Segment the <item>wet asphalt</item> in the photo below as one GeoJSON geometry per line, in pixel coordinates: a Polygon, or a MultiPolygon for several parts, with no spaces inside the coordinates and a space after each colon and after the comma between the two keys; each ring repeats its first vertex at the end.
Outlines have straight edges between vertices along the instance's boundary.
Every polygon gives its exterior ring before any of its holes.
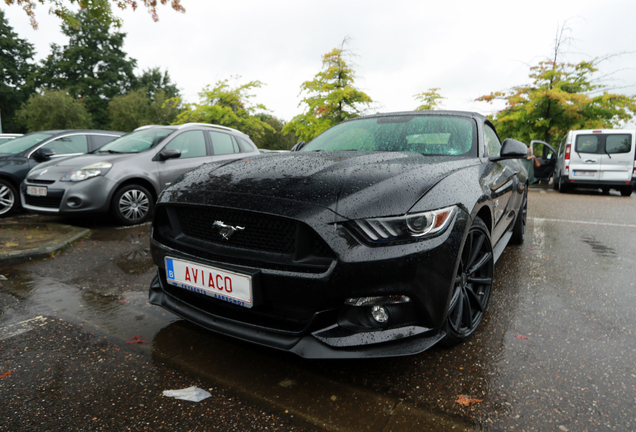
{"type": "MultiPolygon", "coordinates": [[[[508,247],[496,265],[495,280],[489,308],[480,329],[469,342],[451,349],[434,347],[423,355],[391,359],[356,361],[309,361],[207,332],[147,303],[147,289],[154,272],[148,249],[149,226],[120,229],[107,220],[61,221],[89,228],[92,234],[52,257],[0,269],[7,278],[0,290],[0,431],[35,430],[360,430],[615,431],[636,430],[636,367],[634,363],[636,322],[636,193],[628,198],[586,190],[564,195],[541,187],[530,189],[526,241],[522,246],[508,247]],[[213,397],[198,403],[178,401],[161,396],[163,390],[193,386],[209,390],[213,397]]],[[[17,215],[15,221],[38,221],[40,217],[17,215]]]]}

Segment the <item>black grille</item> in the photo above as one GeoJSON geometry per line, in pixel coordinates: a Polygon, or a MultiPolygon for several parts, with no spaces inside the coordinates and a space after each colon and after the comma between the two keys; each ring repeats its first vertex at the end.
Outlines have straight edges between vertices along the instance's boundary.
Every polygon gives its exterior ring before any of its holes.
{"type": "Polygon", "coordinates": [[[321,273],[327,271],[336,256],[324,240],[306,224],[285,218],[246,211],[200,206],[163,206],[156,208],[154,219],[153,239],[170,248],[210,261],[257,268],[310,273],[321,273]],[[212,225],[218,220],[227,225],[244,227],[246,229],[235,231],[229,240],[223,239],[218,228],[212,225]]]}
{"type": "Polygon", "coordinates": [[[292,254],[294,250],[297,227],[297,223],[290,220],[255,213],[215,208],[191,208],[179,207],[176,211],[183,233],[191,237],[210,243],[237,248],[284,254],[292,254]],[[247,229],[235,231],[229,240],[225,240],[219,233],[219,229],[213,226],[214,221],[220,221],[227,225],[246,228],[247,229]]]}
{"type": "Polygon", "coordinates": [[[55,183],[55,180],[50,180],[32,179],[28,179],[27,182],[27,184],[51,184],[55,183]]]}
{"type": "Polygon", "coordinates": [[[61,204],[62,198],[60,197],[36,197],[28,195],[24,195],[25,201],[27,205],[39,207],[50,208],[59,208],[61,204]]]}

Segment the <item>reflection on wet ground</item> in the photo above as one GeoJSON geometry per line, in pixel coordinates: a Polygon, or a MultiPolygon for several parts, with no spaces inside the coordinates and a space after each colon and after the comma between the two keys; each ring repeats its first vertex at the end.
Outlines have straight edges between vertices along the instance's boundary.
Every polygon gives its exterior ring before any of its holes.
{"type": "Polygon", "coordinates": [[[165,313],[160,309],[148,305],[146,292],[128,293],[124,295],[109,295],[63,283],[51,278],[38,276],[34,274],[12,269],[9,281],[3,281],[0,287],[0,304],[2,304],[1,298],[12,298],[17,300],[3,305],[1,318],[3,326],[27,317],[38,316],[55,316],[70,322],[83,325],[86,330],[102,336],[108,336],[109,341],[122,343],[130,341],[132,336],[142,336],[144,340],[152,341],[153,336],[163,327],[177,320],[176,316],[165,313]]]}
{"type": "Polygon", "coordinates": [[[592,249],[592,251],[599,255],[609,257],[613,257],[617,255],[615,249],[604,245],[601,241],[597,240],[594,236],[584,235],[582,238],[583,242],[587,243],[592,249]]]}

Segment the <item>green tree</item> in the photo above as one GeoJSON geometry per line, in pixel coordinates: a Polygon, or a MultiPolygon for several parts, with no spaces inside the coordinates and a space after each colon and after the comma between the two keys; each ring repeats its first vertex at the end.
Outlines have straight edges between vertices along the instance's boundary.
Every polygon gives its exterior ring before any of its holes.
{"type": "Polygon", "coordinates": [[[260,138],[267,132],[273,132],[272,127],[255,114],[256,110],[267,111],[266,107],[261,104],[252,105],[248,102],[255,96],[250,92],[264,85],[259,81],[252,81],[236,87],[232,87],[227,79],[216,82],[214,87],[207,86],[203,91],[199,93],[200,103],[191,105],[177,117],[175,124],[181,124],[192,122],[211,123],[235,128],[249,135],[256,140],[260,138]]]}
{"type": "Polygon", "coordinates": [[[441,89],[439,88],[429,88],[428,91],[417,94],[413,96],[413,97],[422,104],[416,108],[415,111],[430,110],[435,110],[441,108],[440,100],[446,99],[437,92],[441,89]]]}
{"type": "Polygon", "coordinates": [[[108,108],[109,109],[110,125],[111,129],[128,132],[132,131],[138,127],[149,124],[164,125],[170,124],[176,120],[179,113],[179,108],[181,101],[179,97],[167,98],[164,90],[159,90],[154,94],[154,98],[150,99],[147,94],[147,90],[143,87],[142,89],[134,90],[125,95],[115,96],[110,102],[108,108]]]}
{"type": "Polygon", "coordinates": [[[347,119],[357,117],[362,114],[362,107],[367,107],[372,103],[372,99],[354,86],[355,72],[347,63],[348,52],[343,48],[347,41],[345,38],[340,48],[336,48],[322,56],[323,69],[310,81],[304,82],[301,86],[301,94],[306,92],[306,96],[299,105],[306,104],[305,112],[294,117],[283,129],[285,133],[294,132],[297,137],[305,141],[310,140],[325,130],[347,119]]]}
{"type": "MultiPolygon", "coordinates": [[[[122,21],[113,14],[113,5],[125,11],[129,6],[135,11],[138,6],[138,2],[129,0],[4,0],[6,5],[12,5],[16,4],[22,8],[30,19],[31,25],[36,30],[38,26],[34,11],[37,3],[46,4],[50,4],[49,13],[62,19],[65,24],[78,28],[79,22],[76,16],[69,7],[77,6],[82,10],[86,11],[91,17],[103,23],[113,23],[119,27],[122,21]]],[[[158,21],[157,7],[159,3],[163,5],[169,4],[176,12],[186,12],[179,0],[143,0],[142,3],[148,10],[155,22],[158,21]]]]}
{"type": "Polygon", "coordinates": [[[505,137],[511,137],[527,142],[533,139],[538,139],[551,143],[557,142],[571,129],[608,128],[619,127],[622,123],[631,119],[636,109],[636,97],[607,92],[605,85],[595,84],[599,58],[574,64],[543,61],[532,67],[530,75],[532,83],[516,87],[507,92],[496,92],[481,97],[476,100],[491,102],[498,99],[506,101],[505,108],[494,115],[493,120],[500,134],[505,137]]]}
{"type": "Polygon", "coordinates": [[[505,100],[505,108],[491,117],[502,137],[510,137],[529,142],[533,139],[539,139],[551,143],[557,143],[570,129],[608,128],[619,127],[622,123],[631,119],[636,109],[636,97],[613,93],[598,75],[599,64],[614,56],[610,55],[576,63],[561,62],[561,53],[563,45],[569,41],[567,34],[570,30],[566,23],[557,29],[552,56],[531,67],[529,76],[531,80],[529,84],[515,87],[508,91],[496,92],[479,97],[477,101],[492,102],[496,100],[505,100]]]}
{"type": "Polygon", "coordinates": [[[1,125],[0,132],[24,132],[23,128],[14,120],[15,113],[33,92],[33,87],[29,82],[29,78],[35,69],[33,61],[34,52],[33,45],[18,36],[5,18],[4,12],[0,9],[0,115],[1,125]]]}
{"type": "Polygon", "coordinates": [[[180,93],[176,84],[172,82],[167,70],[162,74],[159,67],[145,69],[142,74],[138,79],[136,84],[137,88],[142,88],[146,89],[148,97],[152,100],[154,100],[155,94],[160,91],[164,91],[164,97],[169,98],[179,97],[180,93]]]}
{"type": "Polygon", "coordinates": [[[133,72],[136,65],[136,60],[128,58],[126,53],[122,50],[125,34],[111,31],[111,24],[105,25],[82,10],[76,16],[80,23],[78,29],[64,23],[61,30],[69,39],[68,44],[63,47],[51,44],[52,52],[42,64],[40,79],[42,84],[59,89],[67,89],[72,96],[83,98],[97,128],[106,128],[109,123],[107,108],[110,99],[117,95],[124,94],[136,84],[136,78],[133,72]]]}
{"type": "Polygon", "coordinates": [[[260,113],[256,115],[264,122],[271,126],[271,130],[266,130],[262,136],[258,138],[254,138],[254,143],[260,148],[272,150],[290,150],[296,142],[296,137],[294,133],[283,133],[283,129],[285,125],[284,121],[268,113],[260,113]]]}
{"type": "Polygon", "coordinates": [[[28,132],[57,129],[77,129],[90,128],[92,121],[91,117],[82,100],[73,97],[63,90],[46,90],[41,94],[34,93],[17,113],[18,119],[25,125],[28,132]]]}

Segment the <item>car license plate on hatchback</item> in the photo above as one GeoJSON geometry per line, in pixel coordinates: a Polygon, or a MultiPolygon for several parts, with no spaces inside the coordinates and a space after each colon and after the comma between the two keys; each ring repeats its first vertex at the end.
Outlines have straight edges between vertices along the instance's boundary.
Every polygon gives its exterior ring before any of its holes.
{"type": "Polygon", "coordinates": [[[47,187],[28,186],[26,191],[28,195],[35,196],[47,196],[47,187]]]}
{"type": "Polygon", "coordinates": [[[249,308],[253,307],[252,286],[252,280],[251,276],[245,275],[224,270],[213,267],[196,264],[191,262],[173,258],[165,257],[167,283],[171,285],[201,294],[206,295],[241,306],[249,308]]]}
{"type": "Polygon", "coordinates": [[[587,171],[575,170],[574,173],[575,176],[582,176],[591,177],[595,176],[596,172],[597,171],[587,171]]]}

